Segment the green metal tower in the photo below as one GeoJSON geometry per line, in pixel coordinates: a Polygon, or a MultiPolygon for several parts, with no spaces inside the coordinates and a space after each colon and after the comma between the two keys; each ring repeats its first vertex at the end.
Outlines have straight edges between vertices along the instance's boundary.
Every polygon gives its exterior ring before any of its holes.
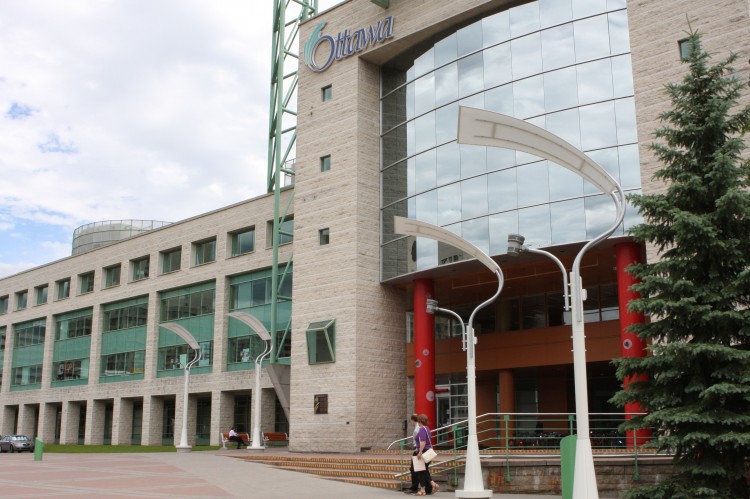
{"type": "Polygon", "coordinates": [[[292,267],[292,255],[281,267],[279,261],[279,244],[293,238],[293,219],[289,213],[293,197],[282,208],[281,203],[281,191],[293,187],[295,170],[293,157],[295,153],[296,135],[297,70],[299,65],[299,24],[318,13],[318,0],[274,0],[269,132],[267,191],[274,193],[274,204],[271,320],[270,329],[272,341],[271,363],[288,363],[288,358],[279,359],[284,345],[291,341],[291,319],[285,324],[279,324],[278,305],[280,301],[290,300],[292,296],[283,296],[280,291],[292,267]]]}

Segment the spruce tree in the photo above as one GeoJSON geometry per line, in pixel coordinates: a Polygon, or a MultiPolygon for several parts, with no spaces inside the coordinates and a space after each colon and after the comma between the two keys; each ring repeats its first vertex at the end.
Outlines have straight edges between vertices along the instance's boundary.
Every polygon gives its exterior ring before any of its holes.
{"type": "Polygon", "coordinates": [[[625,358],[614,360],[619,380],[645,374],[648,379],[631,382],[628,390],[618,392],[612,400],[619,406],[638,401],[647,415],[633,419],[622,428],[653,428],[655,448],[673,453],[676,474],[654,486],[641,487],[628,491],[628,498],[748,498],[747,476],[750,453],[750,193],[750,162],[743,158],[745,132],[750,125],[750,106],[737,106],[745,81],[733,76],[734,54],[711,66],[711,57],[701,46],[701,35],[691,30],[689,37],[690,55],[684,62],[689,70],[680,83],[665,86],[672,108],[660,115],[661,127],[655,132],[656,142],[649,146],[663,167],[653,176],[664,183],[665,189],[657,194],[632,195],[629,199],[645,220],[630,232],[637,241],[653,244],[661,253],[658,261],[631,265],[628,270],[640,281],[632,287],[641,297],[629,303],[631,310],[643,312],[650,320],[631,329],[649,344],[649,355],[643,358],[625,358]]]}

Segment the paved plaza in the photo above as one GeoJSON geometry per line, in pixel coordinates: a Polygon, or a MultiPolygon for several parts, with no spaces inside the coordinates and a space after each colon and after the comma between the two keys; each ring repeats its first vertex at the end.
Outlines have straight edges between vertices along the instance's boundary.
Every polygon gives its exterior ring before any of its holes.
{"type": "MultiPolygon", "coordinates": [[[[391,497],[407,497],[400,492],[338,482],[303,473],[281,470],[269,465],[248,462],[234,457],[246,451],[203,451],[182,454],[174,453],[112,454],[65,454],[45,453],[41,461],[34,461],[34,454],[0,454],[0,489],[4,498],[112,498],[123,497],[146,498],[332,498],[351,497],[370,498],[391,497]]],[[[554,496],[508,496],[496,494],[496,498],[550,498],[554,496]]],[[[440,492],[435,497],[454,497],[454,493],[440,492]]]]}

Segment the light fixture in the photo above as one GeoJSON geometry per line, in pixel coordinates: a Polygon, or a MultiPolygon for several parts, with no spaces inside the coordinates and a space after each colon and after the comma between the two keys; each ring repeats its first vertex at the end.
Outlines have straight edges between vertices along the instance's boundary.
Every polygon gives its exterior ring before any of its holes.
{"type": "Polygon", "coordinates": [[[586,251],[611,235],[623,221],[626,207],[624,192],[618,182],[599,165],[582,152],[559,137],[541,128],[516,118],[489,111],[460,106],[457,139],[457,143],[503,148],[525,152],[548,160],[570,170],[587,180],[613,199],[616,206],[615,222],[609,229],[586,243],[575,258],[570,276],[570,292],[572,319],[573,357],[577,431],[573,495],[577,499],[599,499],[589,432],[588,396],[583,309],[583,292],[580,273],[581,261],[586,251]]]}
{"type": "Polygon", "coordinates": [[[176,323],[163,323],[159,325],[176,334],[184,340],[195,352],[195,357],[184,365],[184,389],[181,437],[180,444],[176,447],[179,452],[191,452],[191,447],[188,443],[187,430],[189,395],[189,376],[191,367],[201,359],[201,351],[200,346],[197,341],[191,333],[181,325],[176,323]]]}
{"type": "Polygon", "coordinates": [[[428,300],[427,305],[428,314],[437,311],[453,314],[462,324],[463,347],[467,354],[467,411],[468,435],[465,466],[464,489],[455,491],[456,498],[492,498],[492,490],[485,489],[482,476],[477,433],[476,410],[476,383],[475,350],[476,339],[473,328],[473,321],[477,312],[493,302],[499,295],[503,287],[504,277],[498,264],[482,250],[471,243],[444,228],[420,221],[396,216],[394,220],[394,233],[403,235],[429,238],[452,246],[477,259],[496,275],[498,282],[498,289],[492,297],[478,305],[471,314],[468,322],[465,327],[462,319],[456,313],[446,309],[438,308],[436,300],[428,300]]]}
{"type": "Polygon", "coordinates": [[[249,450],[264,450],[265,448],[262,441],[260,428],[261,412],[261,371],[262,363],[270,354],[272,347],[270,342],[271,338],[271,334],[259,319],[249,313],[241,311],[228,312],[228,316],[238,320],[246,325],[258,335],[264,343],[265,350],[255,358],[255,388],[253,396],[254,400],[253,433],[251,443],[247,448],[249,450]]]}

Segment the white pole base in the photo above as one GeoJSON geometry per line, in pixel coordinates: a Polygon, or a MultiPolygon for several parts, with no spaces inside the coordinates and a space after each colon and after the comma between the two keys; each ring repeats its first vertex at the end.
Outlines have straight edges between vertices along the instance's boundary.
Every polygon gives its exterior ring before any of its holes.
{"type": "Polygon", "coordinates": [[[577,499],[599,499],[598,489],[597,487],[591,442],[589,438],[584,438],[576,440],[576,449],[573,492],[573,497],[577,499]]]}
{"type": "Polygon", "coordinates": [[[250,451],[264,451],[266,447],[262,446],[255,446],[249,445],[251,446],[247,446],[247,450],[250,451]]]}
{"type": "Polygon", "coordinates": [[[478,498],[487,499],[491,498],[493,494],[493,490],[455,490],[455,497],[460,498],[478,498]]]}
{"type": "Polygon", "coordinates": [[[188,445],[187,446],[179,445],[177,446],[176,447],[176,451],[179,453],[188,453],[192,451],[192,446],[188,445]]]}

